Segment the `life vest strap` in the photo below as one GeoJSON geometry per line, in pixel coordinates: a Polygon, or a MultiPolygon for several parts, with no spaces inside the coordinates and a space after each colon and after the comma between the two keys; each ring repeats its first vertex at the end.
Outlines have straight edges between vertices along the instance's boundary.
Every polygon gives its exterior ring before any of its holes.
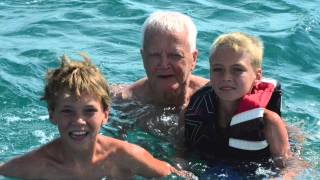
{"type": "Polygon", "coordinates": [[[257,108],[253,109],[246,111],[243,112],[235,115],[236,116],[233,116],[231,120],[230,125],[231,126],[248,121],[263,117],[264,109],[265,108],[257,108]]]}
{"type": "Polygon", "coordinates": [[[239,139],[233,138],[229,138],[229,146],[238,149],[247,150],[252,151],[261,150],[267,147],[268,145],[267,141],[266,140],[260,141],[250,141],[239,139]]]}

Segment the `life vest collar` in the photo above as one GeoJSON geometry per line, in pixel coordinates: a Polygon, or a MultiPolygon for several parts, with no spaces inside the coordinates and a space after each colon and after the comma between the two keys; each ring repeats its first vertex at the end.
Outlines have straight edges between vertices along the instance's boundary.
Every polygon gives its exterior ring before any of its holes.
{"type": "MultiPolygon", "coordinates": [[[[268,81],[262,81],[255,84],[250,94],[245,95],[240,102],[238,107],[237,114],[233,116],[230,123],[230,127],[239,124],[251,121],[263,120],[264,110],[270,100],[272,95],[275,88],[276,81],[266,80],[268,81]]],[[[229,146],[237,149],[248,150],[260,150],[265,148],[269,145],[265,139],[260,141],[245,140],[245,139],[230,137],[228,141],[229,146]]]]}

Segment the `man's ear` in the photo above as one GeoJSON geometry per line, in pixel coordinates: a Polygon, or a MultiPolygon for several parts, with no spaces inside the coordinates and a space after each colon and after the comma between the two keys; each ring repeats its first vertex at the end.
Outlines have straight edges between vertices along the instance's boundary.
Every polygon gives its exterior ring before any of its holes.
{"type": "Polygon", "coordinates": [[[53,116],[53,110],[48,110],[49,118],[49,119],[52,124],[57,125],[57,121],[56,120],[53,116]]]}
{"type": "Polygon", "coordinates": [[[256,79],[260,81],[261,79],[262,81],[262,69],[260,68],[259,67],[256,71],[256,79]]]}
{"type": "Polygon", "coordinates": [[[192,58],[191,70],[194,70],[196,65],[198,53],[198,50],[196,49],[192,52],[192,56],[193,60],[192,58]]]}

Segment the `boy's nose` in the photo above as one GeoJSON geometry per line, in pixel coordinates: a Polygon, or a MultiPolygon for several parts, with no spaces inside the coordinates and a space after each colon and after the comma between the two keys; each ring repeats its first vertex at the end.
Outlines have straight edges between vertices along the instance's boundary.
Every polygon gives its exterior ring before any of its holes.
{"type": "Polygon", "coordinates": [[[232,76],[230,72],[226,71],[223,73],[223,80],[226,81],[230,81],[232,78],[232,76]]]}
{"type": "Polygon", "coordinates": [[[75,120],[73,122],[77,124],[86,124],[86,122],[84,118],[82,117],[84,116],[78,115],[75,117],[75,120]]]}

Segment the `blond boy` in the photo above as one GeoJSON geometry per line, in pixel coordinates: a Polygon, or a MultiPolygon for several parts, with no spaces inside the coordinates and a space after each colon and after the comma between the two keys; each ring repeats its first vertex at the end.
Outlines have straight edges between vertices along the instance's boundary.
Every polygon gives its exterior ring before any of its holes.
{"type": "Polygon", "coordinates": [[[80,62],[70,60],[67,56],[63,56],[61,66],[48,72],[46,78],[47,81],[42,99],[47,102],[50,122],[57,126],[59,131],[60,137],[46,144],[39,148],[19,157],[15,158],[0,166],[0,175],[26,179],[98,179],[106,178],[123,179],[131,178],[135,175],[147,177],[162,177],[177,171],[167,163],[154,158],[151,154],[139,146],[99,134],[100,127],[108,121],[110,104],[109,93],[109,88],[107,83],[98,69],[84,55],[84,61],[80,62]]]}
{"type": "Polygon", "coordinates": [[[262,78],[262,67],[263,49],[262,42],[252,36],[239,32],[224,34],[218,37],[211,46],[209,61],[210,61],[210,86],[206,86],[195,93],[191,98],[185,114],[185,136],[187,144],[192,148],[198,150],[208,158],[213,159],[246,160],[261,161],[265,160],[268,161],[271,156],[278,166],[284,167],[288,159],[292,157],[288,140],[288,135],[284,121],[280,117],[281,92],[274,81],[264,81],[262,78]]]}

